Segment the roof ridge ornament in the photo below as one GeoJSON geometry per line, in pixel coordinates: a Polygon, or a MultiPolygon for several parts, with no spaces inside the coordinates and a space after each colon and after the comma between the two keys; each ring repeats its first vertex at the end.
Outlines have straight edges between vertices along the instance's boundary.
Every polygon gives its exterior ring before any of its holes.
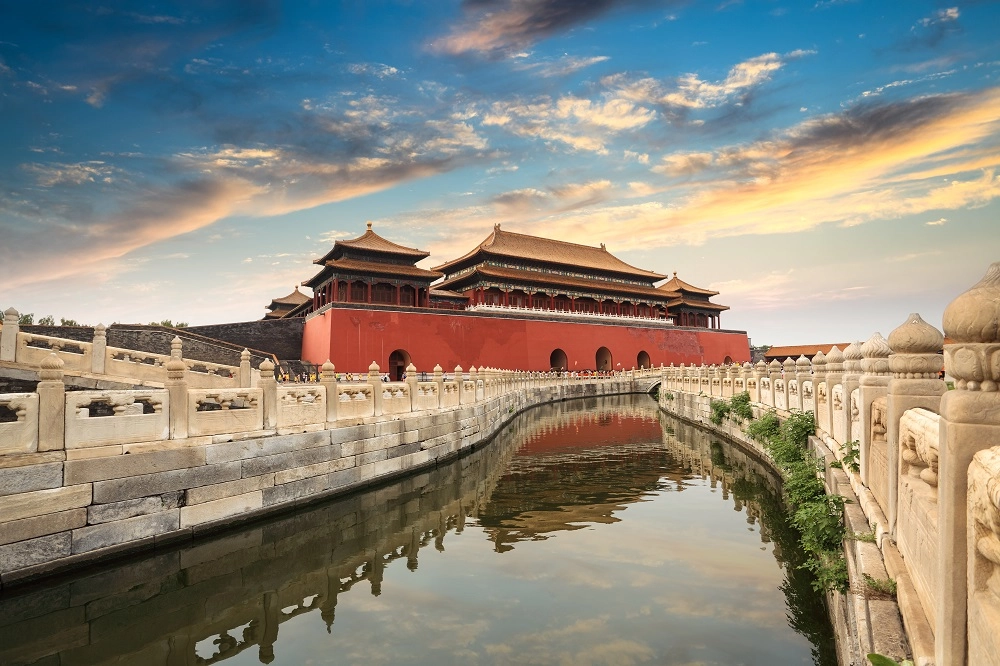
{"type": "Polygon", "coordinates": [[[370,221],[366,221],[367,230],[370,231],[372,230],[372,225],[373,225],[372,221],[368,220],[370,221]]]}

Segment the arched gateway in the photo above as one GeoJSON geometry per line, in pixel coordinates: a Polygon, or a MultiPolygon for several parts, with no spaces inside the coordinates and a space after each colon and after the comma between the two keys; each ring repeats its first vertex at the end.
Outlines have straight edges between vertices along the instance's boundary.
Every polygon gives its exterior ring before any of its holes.
{"type": "Polygon", "coordinates": [[[410,356],[408,352],[402,349],[397,349],[390,354],[389,359],[389,364],[388,373],[392,381],[401,381],[406,368],[410,363],[410,356]]]}
{"type": "Polygon", "coordinates": [[[637,367],[641,369],[645,369],[651,367],[650,359],[649,354],[645,351],[640,351],[637,356],[637,367]]]}
{"type": "Polygon", "coordinates": [[[566,370],[568,365],[568,361],[566,353],[562,349],[556,348],[550,355],[550,369],[562,370],[566,370]]]}
{"type": "Polygon", "coordinates": [[[595,369],[599,371],[610,371],[614,369],[613,362],[613,358],[610,350],[606,347],[602,346],[597,350],[595,358],[595,369]]]}

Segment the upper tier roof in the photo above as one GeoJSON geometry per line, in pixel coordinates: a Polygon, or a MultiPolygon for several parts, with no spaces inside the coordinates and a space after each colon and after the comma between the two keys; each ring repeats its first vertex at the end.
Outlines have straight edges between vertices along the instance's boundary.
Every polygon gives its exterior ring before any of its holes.
{"type": "Polygon", "coordinates": [[[654,281],[663,280],[666,276],[629,265],[608,252],[603,244],[599,247],[594,247],[511,232],[502,231],[498,223],[489,236],[464,256],[434,268],[446,273],[452,268],[467,262],[478,254],[542,262],[627,275],[646,280],[654,281]]]}
{"type": "Polygon", "coordinates": [[[366,231],[362,236],[348,240],[336,240],[334,245],[328,253],[312,263],[323,265],[333,258],[339,256],[345,248],[368,251],[383,254],[391,254],[412,259],[411,263],[429,256],[429,252],[396,244],[375,233],[372,229],[372,224],[369,220],[366,231]]]}
{"type": "Polygon", "coordinates": [[[685,292],[710,296],[718,295],[719,292],[696,287],[678,278],[675,270],[672,278],[657,288],[659,289],[674,292],[685,292]]]}
{"type": "MultiPolygon", "coordinates": [[[[671,299],[676,295],[666,293],[652,287],[615,283],[597,279],[588,279],[542,273],[543,272],[488,266],[478,266],[474,271],[438,284],[435,288],[450,288],[455,285],[472,282],[480,278],[502,280],[518,283],[536,284],[547,293],[551,292],[550,286],[558,286],[564,289],[580,291],[597,291],[612,295],[628,296],[631,301],[641,298],[658,300],[671,299]]],[[[673,305],[672,300],[665,305],[673,305]]]]}
{"type": "Polygon", "coordinates": [[[443,276],[440,272],[423,269],[413,265],[393,264],[345,259],[328,260],[322,269],[305,283],[307,286],[315,288],[324,281],[325,277],[332,273],[342,272],[353,274],[366,274],[379,275],[402,278],[414,278],[431,281],[443,276]]]}
{"type": "Polygon", "coordinates": [[[299,285],[296,285],[294,291],[283,297],[273,299],[270,307],[274,307],[277,304],[289,306],[296,306],[312,300],[312,298],[304,294],[299,291],[299,285]]]}

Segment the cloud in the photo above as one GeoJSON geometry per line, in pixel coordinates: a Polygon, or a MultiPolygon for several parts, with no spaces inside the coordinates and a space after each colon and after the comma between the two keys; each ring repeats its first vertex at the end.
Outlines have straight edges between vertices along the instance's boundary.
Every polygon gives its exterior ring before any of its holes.
{"type": "Polygon", "coordinates": [[[429,48],[436,52],[454,55],[473,53],[495,58],[514,55],[536,42],[568,30],[615,10],[638,9],[648,6],[672,5],[681,3],[648,0],[512,0],[466,0],[463,4],[463,18],[452,27],[449,34],[431,43],[429,48]]]}
{"type": "Polygon", "coordinates": [[[955,21],[959,18],[960,14],[958,7],[951,7],[939,10],[930,16],[919,20],[918,24],[925,27],[937,24],[951,22],[955,21]]]}
{"type": "Polygon", "coordinates": [[[373,76],[380,79],[384,79],[396,76],[400,74],[400,70],[395,67],[379,63],[355,63],[347,66],[347,70],[353,74],[362,75],[373,76]]]}
{"type": "Polygon", "coordinates": [[[783,55],[775,53],[767,53],[748,59],[733,66],[724,79],[715,82],[703,80],[697,73],[686,73],[667,83],[648,77],[635,79],[623,74],[612,75],[604,78],[602,83],[622,98],[641,103],[655,103],[684,110],[698,110],[715,108],[725,105],[743,103],[749,94],[770,80],[788,61],[816,54],[813,50],[798,49],[783,55]]]}
{"type": "Polygon", "coordinates": [[[571,96],[565,96],[554,100],[546,96],[530,101],[494,102],[483,115],[482,124],[501,128],[517,136],[564,144],[573,149],[606,153],[606,143],[613,135],[645,126],[657,116],[655,111],[621,97],[609,96],[597,100],[593,100],[571,96]]]}
{"type": "Polygon", "coordinates": [[[514,69],[520,71],[528,71],[545,78],[560,77],[569,75],[586,68],[610,60],[608,56],[579,57],[566,55],[557,59],[548,59],[532,62],[518,62],[514,65],[514,69]]]}
{"type": "Polygon", "coordinates": [[[502,217],[492,205],[433,212],[433,217],[450,230],[447,236],[436,235],[429,246],[437,260],[451,258],[482,238],[482,229],[491,222],[502,221],[507,229],[535,234],[542,227],[547,237],[601,239],[614,252],[648,249],[686,243],[699,244],[712,237],[798,232],[824,224],[852,225],[984,205],[1000,197],[1000,150],[996,138],[1000,132],[1000,92],[1000,88],[974,93],[927,96],[896,102],[873,101],[855,105],[841,112],[814,117],[759,140],[705,151],[669,153],[650,168],[659,181],[632,181],[616,200],[612,183],[603,202],[562,210],[548,197],[549,207],[535,206],[513,219],[502,217]]]}
{"type": "Polygon", "coordinates": [[[947,218],[942,217],[935,220],[926,222],[925,225],[930,226],[942,226],[948,222],[947,218]]]}
{"type": "Polygon", "coordinates": [[[231,145],[181,152],[160,162],[160,173],[117,179],[119,171],[102,162],[27,164],[21,168],[44,190],[28,202],[14,190],[0,193],[0,232],[6,240],[0,248],[0,278],[10,287],[84,274],[106,274],[122,268],[115,260],[142,247],[197,230],[233,215],[273,216],[381,191],[406,181],[438,174],[482,157],[487,143],[469,124],[457,121],[425,119],[370,95],[350,102],[344,109],[321,106],[311,114],[300,144],[240,146],[231,145]],[[114,188],[110,195],[99,188],[114,188]]]}

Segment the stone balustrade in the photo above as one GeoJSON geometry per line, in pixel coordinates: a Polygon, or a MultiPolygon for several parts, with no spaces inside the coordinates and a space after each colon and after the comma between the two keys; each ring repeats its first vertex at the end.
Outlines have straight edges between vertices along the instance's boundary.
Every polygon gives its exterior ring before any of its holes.
{"type": "MultiPolygon", "coordinates": [[[[945,346],[943,333],[913,313],[885,339],[877,332],[869,340],[783,364],[733,366],[725,369],[672,366],[664,370],[661,407],[709,425],[710,400],[727,396],[703,380],[725,371],[748,388],[756,415],[772,410],[783,419],[795,409],[814,413],[817,428],[814,446],[832,461],[858,454],[859,469],[826,474],[828,487],[840,494],[851,493],[864,523],[874,529],[882,558],[876,565],[862,557],[850,565],[859,571],[880,573],[896,580],[899,606],[915,663],[927,665],[1000,665],[1000,365],[1000,265],[993,263],[983,280],[953,301],[945,312],[943,330],[953,342],[945,346]],[[941,377],[942,368],[953,383],[953,391],[941,377]]],[[[728,421],[721,429],[737,439],[746,439],[739,424],[728,421]]],[[[861,551],[861,545],[847,547],[848,554],[861,551]]]]}
{"type": "MultiPolygon", "coordinates": [[[[163,384],[167,378],[166,365],[171,356],[108,346],[105,326],[95,326],[93,341],[84,342],[20,331],[17,311],[11,308],[4,313],[3,325],[0,329],[0,361],[30,369],[37,369],[45,359],[53,354],[62,361],[63,373],[92,378],[100,378],[127,383],[163,384]]],[[[245,350],[242,366],[232,366],[190,359],[182,359],[189,372],[187,383],[194,388],[248,387],[256,384],[258,373],[249,366],[249,351],[245,350]]]]}
{"type": "MultiPolygon", "coordinates": [[[[530,405],[569,398],[645,391],[660,378],[661,370],[624,371],[600,378],[561,373],[524,372],[481,367],[456,368],[448,381],[439,365],[424,381],[415,366],[408,367],[406,382],[384,382],[374,362],[362,381],[338,382],[333,364],[323,364],[318,383],[278,384],[273,363],[266,360],[251,374],[247,352],[224,386],[205,386],[202,378],[205,365],[184,360],[181,339],[174,339],[169,357],[131,353],[126,360],[107,347],[105,361],[118,372],[132,372],[131,384],[142,384],[150,369],[162,379],[162,387],[146,386],[131,390],[65,390],[66,354],[77,371],[87,366],[81,353],[45,347],[37,366],[40,379],[35,393],[0,394],[0,584],[6,585],[126,550],[191,538],[197,533],[365,485],[427,466],[487,440],[515,414],[530,405]]],[[[17,357],[9,326],[5,323],[5,355],[17,357]]]]}

